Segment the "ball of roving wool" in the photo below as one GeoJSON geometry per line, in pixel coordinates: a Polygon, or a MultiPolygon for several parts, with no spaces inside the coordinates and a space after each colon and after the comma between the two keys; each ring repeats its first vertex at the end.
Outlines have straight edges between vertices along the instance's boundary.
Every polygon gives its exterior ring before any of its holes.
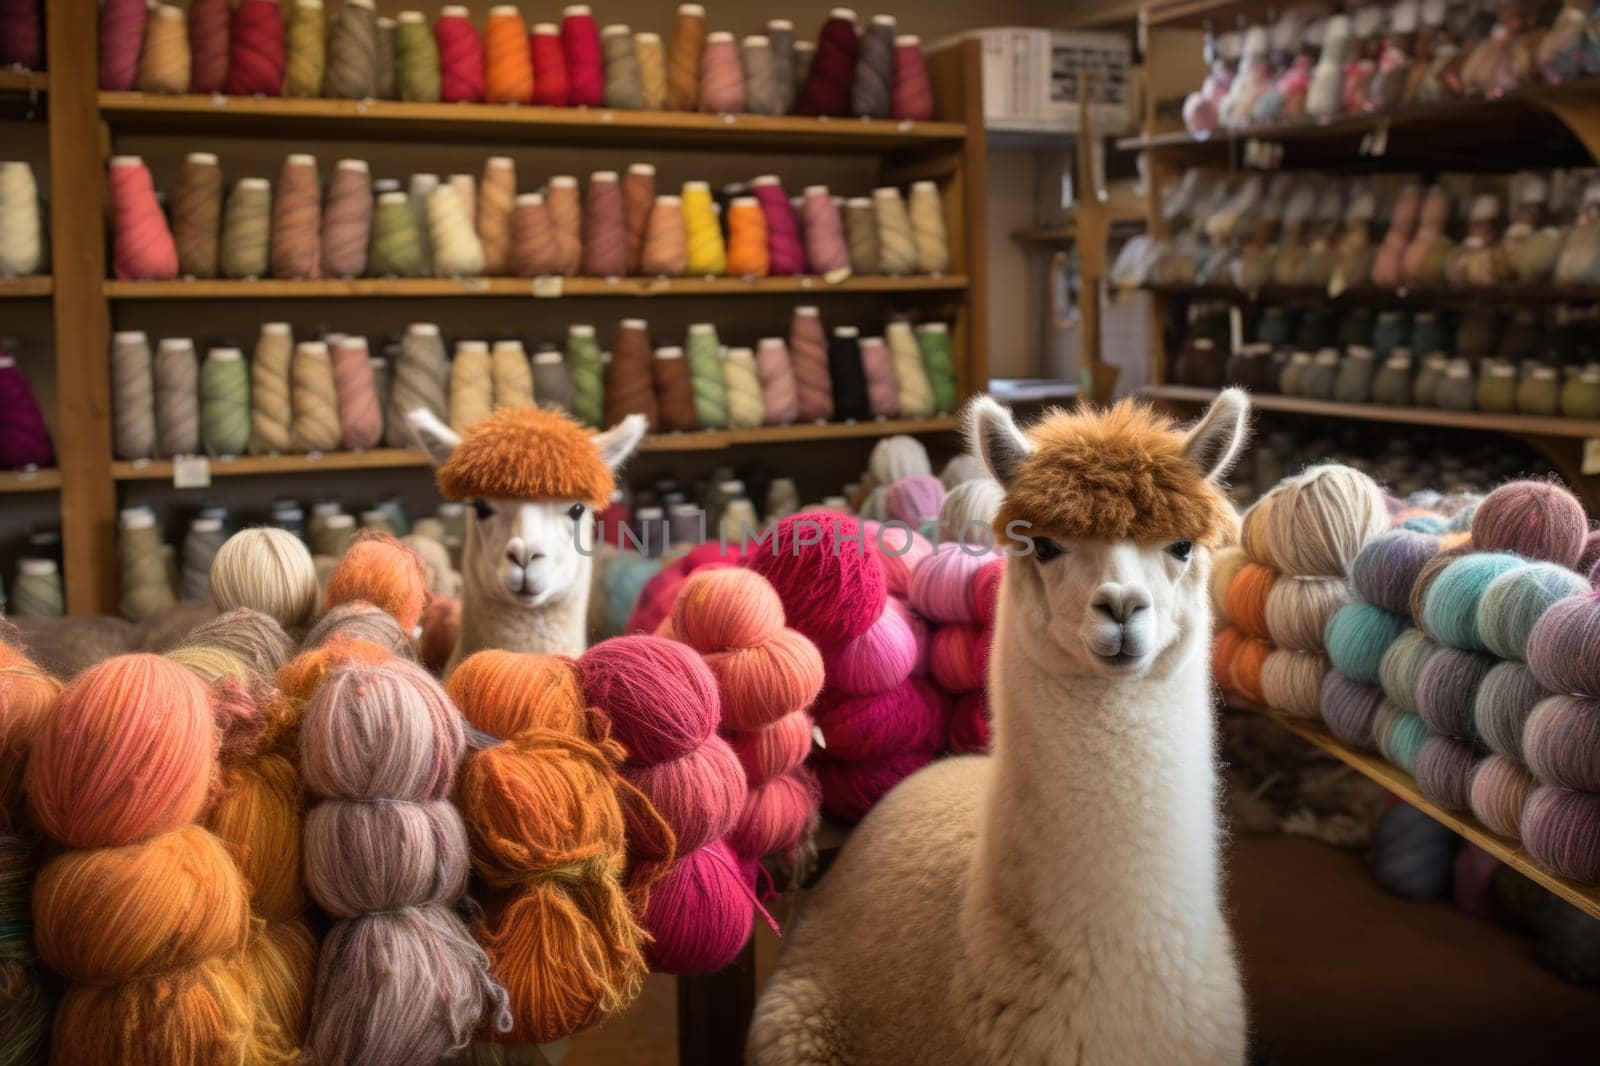
{"type": "Polygon", "coordinates": [[[978,571],[971,582],[971,607],[977,623],[986,627],[993,627],[1005,570],[1005,558],[988,560],[978,571]]]}
{"type": "Polygon", "coordinates": [[[1365,543],[1388,528],[1388,513],[1382,492],[1370,477],[1352,468],[1336,464],[1314,467],[1287,485],[1271,504],[1267,520],[1272,555],[1283,574],[1341,577],[1365,543]]]}
{"type": "Polygon", "coordinates": [[[962,482],[946,492],[938,513],[944,537],[985,544],[983,530],[988,529],[988,538],[993,539],[992,522],[1004,499],[1004,489],[992,478],[985,477],[962,482]]]}
{"type": "Polygon", "coordinates": [[[1354,601],[1341,608],[1328,622],[1324,636],[1328,656],[1334,666],[1351,678],[1369,684],[1378,684],[1380,680],[1380,665],[1385,654],[1406,628],[1404,621],[1400,616],[1367,602],[1354,601]]]}
{"type": "Polygon", "coordinates": [[[454,650],[460,633],[461,617],[461,601],[453,597],[434,596],[424,612],[422,623],[422,634],[419,643],[419,657],[425,667],[436,674],[442,672],[454,650]]]}
{"type": "Polygon", "coordinates": [[[1546,560],[1570,568],[1577,567],[1588,532],[1588,524],[1582,505],[1570,491],[1550,481],[1523,480],[1506,483],[1485,496],[1472,514],[1470,526],[1474,545],[1481,551],[1510,551],[1530,559],[1546,560]]]}
{"type": "Polygon", "coordinates": [[[740,568],[718,568],[693,574],[680,589],[669,616],[675,638],[702,652],[734,648],[754,648],[773,638],[785,627],[782,603],[769,584],[755,572],[740,568]]]}
{"type": "Polygon", "coordinates": [[[1552,897],[1540,914],[1538,937],[1535,950],[1536,959],[1548,970],[1569,983],[1589,987],[1600,985],[1600,922],[1562,899],[1552,897]]]}
{"type": "Polygon", "coordinates": [[[1388,761],[1410,773],[1414,771],[1416,756],[1422,744],[1429,735],[1426,726],[1416,714],[1402,713],[1396,717],[1382,730],[1377,732],[1379,751],[1388,761]]]}
{"type": "Polygon", "coordinates": [[[1226,691],[1233,691],[1233,686],[1229,672],[1231,664],[1241,645],[1247,638],[1237,627],[1229,626],[1217,631],[1213,639],[1211,649],[1211,665],[1213,678],[1218,687],[1226,691]]]}
{"type": "Polygon", "coordinates": [[[880,522],[869,520],[862,523],[863,534],[870,552],[877,556],[884,573],[887,592],[891,596],[904,597],[909,591],[911,573],[920,562],[933,552],[933,545],[918,531],[897,526],[885,525],[880,522]]]}
{"type": "Polygon", "coordinates": [[[720,722],[721,714],[716,680],[700,656],[684,644],[652,636],[637,635],[614,638],[589,649],[577,662],[587,704],[600,710],[608,722],[611,734],[627,751],[630,764],[652,764],[683,757],[710,737],[720,722]]]}
{"type": "Polygon", "coordinates": [[[1513,661],[1504,661],[1495,665],[1480,683],[1474,697],[1473,722],[1475,735],[1491,750],[1519,763],[1525,762],[1523,751],[1523,729],[1528,718],[1539,703],[1550,696],[1525,664],[1513,661]]]}
{"type": "Polygon", "coordinates": [[[1328,660],[1320,653],[1275,649],[1265,657],[1260,670],[1260,687],[1264,701],[1270,706],[1297,717],[1314,719],[1318,715],[1322,679],[1328,668],[1328,660]]]}
{"type": "Polygon", "coordinates": [[[347,602],[362,601],[373,604],[393,616],[407,635],[414,632],[420,620],[428,598],[427,572],[421,557],[412,549],[390,534],[368,530],[361,532],[339,562],[327,583],[326,606],[331,608],[347,602]]]}
{"type": "Polygon", "coordinates": [[[937,545],[933,554],[919,564],[912,573],[909,600],[912,607],[930,621],[941,623],[970,623],[976,621],[970,593],[971,585],[978,571],[996,556],[989,553],[975,553],[963,545],[952,543],[937,545]]]}
{"type": "Polygon", "coordinates": [[[1226,607],[1227,590],[1238,573],[1250,561],[1242,546],[1230,545],[1217,553],[1213,561],[1209,584],[1210,600],[1214,618],[1219,626],[1228,624],[1230,620],[1226,607]]]}
{"type": "Polygon", "coordinates": [[[1331,732],[1340,739],[1363,750],[1376,750],[1377,744],[1374,726],[1380,707],[1384,701],[1382,691],[1373,685],[1360,683],[1335,670],[1330,670],[1323,679],[1320,700],[1321,716],[1331,732]]]}
{"type": "Polygon", "coordinates": [[[925,522],[938,517],[944,500],[944,489],[938,479],[926,474],[904,476],[888,485],[884,497],[884,511],[887,520],[901,523],[916,530],[925,522]]]}
{"type": "Polygon", "coordinates": [[[284,530],[268,527],[257,527],[240,531],[225,541],[213,559],[210,578],[212,598],[223,611],[246,606],[273,617],[286,629],[295,630],[308,624],[317,607],[318,591],[316,567],[307,548],[299,538],[284,530]]]}
{"type": "Polygon", "coordinates": [[[396,654],[408,658],[416,658],[410,635],[396,618],[387,611],[365,600],[351,600],[334,606],[321,616],[306,634],[302,647],[309,649],[319,647],[339,636],[355,637],[389,649],[396,654]]]}
{"type": "Polygon", "coordinates": [[[728,743],[713,734],[685,755],[662,762],[626,768],[624,772],[629,781],[644,793],[673,832],[679,854],[690,852],[721,838],[734,826],[746,802],[747,786],[744,769],[728,743]]]}
{"type": "MultiPolygon", "coordinates": [[[[1428,591],[1436,580],[1450,564],[1470,553],[1470,547],[1463,545],[1458,547],[1448,548],[1442,546],[1440,552],[1427,562],[1419,572],[1408,599],[1409,615],[1413,623],[1427,631],[1424,622],[1424,603],[1428,591]]],[[[1436,636],[1430,632],[1430,636],[1437,640],[1436,636]]]]}
{"type": "Polygon", "coordinates": [[[1265,602],[1264,619],[1268,635],[1277,647],[1301,651],[1322,651],[1324,647],[1324,634],[1331,619],[1352,600],[1350,590],[1345,580],[1333,578],[1301,578],[1285,577],[1273,583],[1265,602]]]}
{"type": "Polygon", "coordinates": [[[981,459],[969,453],[963,452],[952,457],[946,464],[939,475],[947,491],[964,482],[989,477],[990,473],[981,459]]]}
{"type": "Polygon", "coordinates": [[[823,685],[825,676],[823,659],[814,645],[798,632],[784,627],[760,646],[705,653],[704,660],[719,688],[722,725],[734,731],[764,728],[791,711],[809,706],[823,685]]]}
{"type": "Polygon", "coordinates": [[[1600,792],[1600,700],[1562,695],[1556,695],[1539,703],[1528,718],[1523,729],[1522,746],[1527,765],[1534,775],[1544,784],[1590,792],[1600,792]]]}
{"type": "Polygon", "coordinates": [[[1251,562],[1239,570],[1228,588],[1226,600],[1227,612],[1232,623],[1249,636],[1264,640],[1270,637],[1265,616],[1266,604],[1274,585],[1279,579],[1278,572],[1264,565],[1251,562]]]}
{"type": "Polygon", "coordinates": [[[1350,578],[1356,593],[1362,599],[1400,615],[1410,616],[1409,598],[1411,589],[1422,569],[1439,550],[1439,542],[1436,537],[1399,528],[1380,534],[1363,547],[1351,564],[1350,578]]]}
{"type": "Polygon", "coordinates": [[[1379,682],[1387,698],[1408,713],[1416,713],[1415,690],[1423,665],[1439,646],[1419,629],[1411,628],[1403,631],[1388,647],[1379,663],[1379,682]]]}
{"type": "Polygon", "coordinates": [[[1263,703],[1264,699],[1262,673],[1266,661],[1273,651],[1272,646],[1266,641],[1248,637],[1241,641],[1228,666],[1227,675],[1232,691],[1253,703],[1263,703]]]}
{"type": "Polygon", "coordinates": [[[1472,651],[1487,651],[1478,624],[1478,606],[1489,584],[1497,578],[1527,565],[1521,558],[1508,553],[1476,552],[1453,560],[1427,588],[1423,600],[1422,627],[1443,644],[1472,651]]]}
{"type": "Polygon", "coordinates": [[[1470,809],[1470,785],[1478,760],[1474,747],[1467,741],[1430,732],[1417,752],[1413,768],[1413,775],[1422,794],[1438,806],[1451,811],[1466,811],[1470,809]]]}
{"type": "Polygon", "coordinates": [[[322,909],[337,918],[354,918],[365,913],[394,910],[400,907],[448,903],[465,893],[469,871],[466,828],[455,805],[445,799],[422,802],[376,803],[318,803],[307,813],[302,832],[307,867],[317,869],[337,869],[342,865],[356,874],[344,877],[309,878],[310,893],[322,909]]]}
{"type": "Polygon", "coordinates": [[[981,691],[964,694],[955,699],[952,710],[948,740],[949,749],[955,754],[987,752],[989,748],[991,728],[985,692],[981,691]]]}
{"type": "Polygon", "coordinates": [[[1257,500],[1242,516],[1240,530],[1240,544],[1250,561],[1274,569],[1278,568],[1270,532],[1270,514],[1274,502],[1284,489],[1285,481],[1257,500]]]}
{"type": "Polygon", "coordinates": [[[812,827],[820,799],[820,788],[811,772],[801,765],[751,789],[749,798],[738,820],[727,836],[727,843],[738,856],[749,859],[758,859],[769,854],[792,854],[812,827]]]}
{"type": "Polygon", "coordinates": [[[935,755],[929,751],[911,750],[901,752],[886,759],[868,762],[857,762],[834,758],[820,759],[815,767],[823,798],[823,807],[832,816],[853,823],[858,821],[885,795],[898,783],[932,762],[935,755]]]}
{"type": "Polygon", "coordinates": [[[924,679],[914,676],[890,691],[863,696],[825,694],[814,709],[814,717],[825,740],[828,758],[862,762],[889,759],[899,753],[911,751],[936,752],[942,745],[946,734],[948,709],[944,695],[924,679]]]}
{"type": "Polygon", "coordinates": [[[869,456],[868,471],[879,486],[888,486],[902,478],[915,475],[931,475],[931,464],[925,446],[916,438],[905,435],[895,435],[880,439],[874,446],[869,456]]]}
{"type": "Polygon", "coordinates": [[[1535,562],[1502,574],[1491,582],[1479,599],[1477,613],[1477,628],[1487,649],[1506,659],[1525,660],[1528,640],[1537,621],[1556,601],[1588,590],[1586,579],[1566,568],[1550,562],[1535,562]]]}
{"type": "Polygon", "coordinates": [[[720,840],[681,856],[668,875],[651,889],[642,924],[651,937],[645,945],[645,955],[652,971],[688,975],[717,972],[733,960],[749,938],[753,920],[753,903],[732,849],[720,840]]]}
{"type": "Polygon", "coordinates": [[[461,662],[446,683],[447,691],[470,725],[494,738],[507,739],[538,729],[550,730],[570,736],[589,736],[590,728],[578,671],[573,661],[565,657],[491,649],[475,653],[461,662]]]}
{"type": "Polygon", "coordinates": [[[1565,876],[1589,883],[1600,881],[1600,793],[1582,792],[1549,786],[1539,786],[1528,799],[1522,822],[1522,838],[1531,857],[1543,867],[1565,876]]]}
{"type": "Polygon", "coordinates": [[[847,694],[862,695],[885,691],[899,686],[917,666],[918,646],[914,632],[903,614],[887,603],[885,609],[876,622],[861,636],[830,651],[825,658],[827,682],[830,689],[847,694]]]}
{"type": "Polygon", "coordinates": [[[1513,839],[1519,839],[1522,814],[1533,787],[1533,779],[1526,769],[1511,759],[1495,754],[1482,760],[1472,777],[1469,800],[1473,815],[1494,832],[1513,839]]]}
{"type": "Polygon", "coordinates": [[[771,548],[752,555],[747,565],[771,584],[784,606],[788,624],[825,650],[853,639],[867,630],[881,614],[887,596],[884,571],[875,554],[865,549],[861,524],[851,516],[829,511],[807,511],[782,519],[771,532],[771,548]]]}
{"type": "Polygon", "coordinates": [[[933,633],[929,664],[932,678],[941,687],[950,693],[956,694],[974,691],[983,688],[987,663],[988,642],[984,631],[975,625],[953,624],[939,627],[933,633]]]}
{"type": "Polygon", "coordinates": [[[1585,592],[1558,601],[1547,609],[1535,625],[1527,643],[1528,665],[1543,686],[1553,692],[1600,696],[1600,596],[1585,592]]]}
{"type": "Polygon", "coordinates": [[[771,725],[761,729],[729,732],[727,739],[744,768],[750,785],[753,789],[801,764],[811,752],[813,743],[813,724],[810,714],[803,709],[786,714],[771,725]]]}
{"type": "Polygon", "coordinates": [[[1473,736],[1474,704],[1477,690],[1497,661],[1489,656],[1442,645],[1428,657],[1418,676],[1415,694],[1417,712],[1431,731],[1448,737],[1465,738],[1473,736]]]}
{"type": "Polygon", "coordinates": [[[1448,892],[1458,839],[1451,831],[1424,813],[1406,804],[1398,804],[1387,809],[1379,820],[1368,862],[1376,882],[1387,891],[1408,901],[1425,902],[1440,899],[1448,892]]]}

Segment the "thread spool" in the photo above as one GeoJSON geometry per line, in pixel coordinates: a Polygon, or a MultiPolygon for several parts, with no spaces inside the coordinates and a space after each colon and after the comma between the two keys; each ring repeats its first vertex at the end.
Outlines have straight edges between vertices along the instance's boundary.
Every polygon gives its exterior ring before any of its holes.
{"type": "Polygon", "coordinates": [[[845,202],[844,220],[848,255],[854,274],[875,274],[880,272],[878,234],[877,221],[871,197],[853,197],[845,202]]]}
{"type": "Polygon", "coordinates": [[[377,97],[378,49],[378,19],[371,0],[345,0],[328,29],[326,66],[321,93],[328,98],[361,100],[377,97]]]}
{"type": "Polygon", "coordinates": [[[690,275],[721,276],[727,272],[726,252],[720,227],[714,211],[708,183],[701,181],[685,182],[682,190],[681,201],[686,240],[686,256],[685,271],[690,275]]]}
{"type": "Polygon", "coordinates": [[[803,115],[819,115],[842,116],[848,114],[859,48],[855,25],[855,13],[848,8],[834,8],[822,27],[803,87],[796,102],[796,113],[803,115]]]}
{"type": "Polygon", "coordinates": [[[44,265],[44,240],[37,183],[31,167],[25,161],[0,162],[0,277],[16,277],[38,274],[44,265]]]}
{"type": "Polygon", "coordinates": [[[906,203],[898,188],[885,186],[874,189],[872,196],[873,213],[876,220],[879,256],[878,266],[882,274],[894,276],[912,274],[917,268],[917,247],[912,222],[906,203]]]}
{"type": "Polygon", "coordinates": [[[916,257],[917,269],[923,274],[940,275],[949,268],[949,255],[944,218],[944,210],[937,185],[931,181],[917,181],[911,185],[908,211],[916,257]]]}
{"type": "Polygon", "coordinates": [[[250,372],[238,348],[212,348],[200,370],[198,380],[200,445],[207,455],[215,456],[231,456],[243,454],[249,444],[251,431],[250,406],[250,372]]]}
{"type": "Polygon", "coordinates": [[[803,212],[806,257],[812,269],[823,276],[824,280],[831,284],[842,282],[850,276],[851,265],[839,210],[825,185],[813,185],[805,188],[803,212]]]}
{"type": "Polygon", "coordinates": [[[490,352],[493,410],[532,405],[535,399],[531,365],[522,343],[516,340],[495,341],[490,352]]]}
{"type": "Polygon", "coordinates": [[[395,29],[395,60],[398,95],[400,100],[415,102],[438,102],[441,98],[442,73],[438,43],[432,31],[426,24],[421,13],[416,11],[403,11],[398,14],[395,29]]]}
{"type": "Polygon", "coordinates": [[[767,337],[759,340],[755,352],[757,375],[760,384],[765,423],[772,425],[790,425],[799,415],[799,402],[798,389],[787,345],[781,337],[767,337]]]}
{"type": "Polygon", "coordinates": [[[551,347],[544,347],[534,353],[532,359],[533,393],[537,403],[541,406],[572,414],[574,410],[575,392],[574,385],[561,352],[551,347]]]}
{"type": "Polygon", "coordinates": [[[791,319],[789,341],[790,358],[798,390],[798,416],[801,421],[826,421],[834,414],[834,395],[829,369],[828,356],[819,311],[815,306],[796,307],[791,319]]]}
{"type": "Polygon", "coordinates": [[[293,412],[290,433],[290,447],[297,452],[319,453],[337,449],[341,435],[336,398],[336,387],[330,351],[326,342],[308,341],[296,344],[291,361],[291,404],[293,412]]]}
{"type": "Polygon", "coordinates": [[[321,192],[315,157],[307,154],[292,154],[285,159],[278,181],[277,193],[272,202],[271,269],[274,277],[290,279],[310,279],[318,276],[320,259],[319,236],[321,225],[321,192]]]}
{"type": "Polygon", "coordinates": [[[109,189],[113,218],[114,243],[113,266],[117,277],[128,280],[172,280],[178,275],[177,249],[157,199],[149,170],[139,156],[116,156],[110,160],[109,189]]]}
{"type": "Polygon", "coordinates": [[[534,94],[533,101],[536,105],[563,107],[570,103],[570,89],[565,56],[560,35],[560,29],[555,23],[537,23],[533,28],[529,40],[534,70],[534,94]]]}
{"type": "Polygon", "coordinates": [[[738,197],[730,203],[728,211],[728,270],[730,274],[743,277],[766,277],[771,269],[765,215],[755,197],[738,197]]]}
{"type": "Polygon", "coordinates": [[[183,8],[174,5],[158,4],[151,9],[145,24],[144,46],[140,55],[137,87],[141,92],[151,93],[181,94],[190,90],[191,57],[186,16],[183,8]]]}
{"type": "Polygon", "coordinates": [[[498,5],[490,9],[485,32],[485,100],[490,103],[513,104],[528,104],[533,102],[535,74],[530,47],[528,30],[516,5],[498,5]]]}
{"type": "Polygon", "coordinates": [[[582,215],[576,178],[568,174],[550,178],[546,194],[546,202],[555,234],[557,251],[557,264],[556,273],[569,276],[577,273],[582,257],[581,225],[582,215]]]}
{"type": "Polygon", "coordinates": [[[794,72],[795,80],[791,105],[791,113],[797,113],[796,106],[800,94],[804,89],[816,53],[816,43],[810,41],[796,40],[793,47],[794,53],[794,72]]]}
{"type": "Polygon", "coordinates": [[[835,327],[828,346],[828,374],[832,384],[834,413],[840,418],[862,420],[872,417],[872,412],[858,329],[852,326],[835,327]]]}
{"type": "Polygon", "coordinates": [[[514,161],[505,155],[487,159],[476,199],[476,230],[483,253],[483,272],[492,275],[506,274],[510,268],[512,237],[512,218],[515,206],[517,181],[514,161]]]}
{"type": "Polygon", "coordinates": [[[153,367],[153,360],[147,336],[143,331],[121,331],[113,335],[111,354],[114,450],[118,458],[127,461],[153,458],[157,449],[157,437],[153,367]]]}
{"type": "Polygon", "coordinates": [[[666,69],[666,108],[675,111],[696,111],[701,80],[700,67],[707,37],[705,10],[701,4],[680,4],[677,9],[666,69]]]}
{"type": "Polygon", "coordinates": [[[693,405],[697,422],[704,428],[721,428],[728,424],[727,386],[719,350],[720,345],[715,326],[709,323],[696,323],[689,326],[685,348],[685,356],[692,384],[693,405]]]}
{"type": "Polygon", "coordinates": [[[433,269],[440,275],[454,277],[481,275],[485,265],[484,249],[472,225],[471,217],[456,188],[442,184],[428,196],[427,209],[433,269]]]}
{"type": "Polygon", "coordinates": [[[126,509],[120,514],[117,546],[121,589],[119,609],[124,618],[137,624],[172,606],[175,598],[163,557],[163,545],[152,513],[147,510],[126,509]]]}
{"type": "Polygon", "coordinates": [[[462,434],[474,424],[491,413],[493,409],[493,363],[488,344],[482,341],[466,340],[457,343],[450,371],[449,399],[450,425],[458,434],[462,434]]]}
{"type": "Polygon", "coordinates": [[[894,360],[883,337],[861,337],[860,348],[863,368],[866,376],[871,413],[874,417],[892,418],[899,414],[898,401],[900,386],[895,371],[894,360]]]}
{"type": "Polygon", "coordinates": [[[770,174],[756,177],[751,182],[751,191],[761,205],[766,223],[768,238],[769,267],[771,274],[779,276],[792,276],[806,273],[807,267],[805,252],[795,214],[778,177],[770,174]]]}
{"type": "Polygon", "coordinates": [[[380,16],[377,20],[377,50],[374,93],[378,99],[395,100],[399,98],[399,80],[395,47],[396,19],[380,16]]]}
{"type": "Polygon", "coordinates": [[[198,401],[198,361],[192,340],[185,338],[166,338],[159,342],[154,362],[154,378],[156,399],[157,453],[163,457],[196,454],[199,450],[198,401]]]}
{"type": "Polygon", "coordinates": [[[593,325],[573,325],[569,327],[565,352],[565,362],[574,387],[574,413],[586,426],[599,426],[603,420],[605,400],[605,371],[593,325]]]}
{"type": "MultiPolygon", "coordinates": [[[[230,95],[253,96],[276,96],[281,93],[285,71],[285,37],[280,4],[275,0],[242,0],[233,11],[227,42],[227,91],[230,95]]],[[[198,81],[194,87],[196,92],[207,91],[198,81]]],[[[191,27],[193,31],[196,12],[192,12],[191,27]]]]}
{"type": "Polygon", "coordinates": [[[630,414],[643,414],[653,427],[658,425],[659,415],[656,404],[653,369],[653,352],[645,321],[641,319],[623,319],[619,325],[612,349],[613,357],[605,383],[605,424],[615,424],[630,414]]]}
{"type": "Polygon", "coordinates": [[[590,276],[615,277],[627,272],[628,237],[623,194],[616,171],[598,171],[591,175],[584,207],[583,273],[590,276]]]}
{"type": "Polygon", "coordinates": [[[603,52],[596,22],[588,6],[575,4],[564,7],[560,31],[569,86],[569,101],[574,107],[599,107],[604,103],[605,79],[603,52]]]}
{"type": "Polygon", "coordinates": [[[763,423],[765,414],[758,372],[753,351],[745,347],[725,349],[723,360],[723,371],[728,403],[728,424],[734,428],[753,428],[763,423]]]}
{"type": "Polygon", "coordinates": [[[895,17],[887,15],[874,15],[861,36],[851,92],[850,114],[864,118],[887,118],[893,113],[892,94],[895,77],[895,17]]]}
{"type": "Polygon", "coordinates": [[[631,164],[621,183],[624,225],[626,236],[626,252],[623,273],[632,274],[640,272],[644,244],[655,199],[655,167],[650,164],[631,164]]]}
{"type": "Polygon", "coordinates": [[[219,253],[219,268],[225,278],[253,278],[266,276],[270,266],[271,212],[271,187],[267,179],[245,178],[236,183],[226,202],[219,253]]]}
{"type": "Polygon", "coordinates": [[[895,77],[892,95],[892,107],[894,118],[901,120],[928,121],[934,117],[933,96],[919,37],[915,35],[899,35],[895,41],[895,77]]]}
{"type": "Polygon", "coordinates": [[[706,36],[701,60],[698,105],[700,111],[715,114],[735,114],[745,110],[746,84],[738,46],[732,33],[719,31],[710,33],[706,36]]]}
{"type": "Polygon", "coordinates": [[[58,565],[54,559],[24,557],[19,559],[16,579],[11,587],[8,614],[20,618],[59,618],[65,614],[65,596],[58,565]]]}
{"type": "Polygon", "coordinates": [[[791,75],[786,66],[781,77],[770,39],[764,35],[748,35],[741,40],[739,53],[745,88],[745,108],[750,114],[765,115],[782,115],[786,112],[788,91],[791,75]]]}
{"type": "Polygon", "coordinates": [[[372,233],[373,199],[368,165],[364,160],[346,159],[338,162],[329,185],[326,209],[322,218],[321,249],[322,275],[339,278],[357,278],[366,272],[368,247],[372,233]]]}
{"type": "Polygon", "coordinates": [[[222,178],[216,154],[198,152],[187,155],[171,194],[172,228],[180,272],[189,277],[210,278],[217,276],[222,198],[222,178]]]}
{"type": "Polygon", "coordinates": [[[422,242],[408,196],[405,192],[394,191],[379,193],[371,224],[371,242],[367,265],[370,275],[380,277],[416,277],[422,275],[424,268],[422,242]]]}
{"type": "Polygon", "coordinates": [[[439,98],[444,102],[478,102],[483,99],[486,85],[485,55],[483,42],[465,7],[457,5],[447,5],[441,9],[433,28],[439,60],[440,76],[439,98]]]}
{"type": "Polygon", "coordinates": [[[390,447],[410,446],[412,438],[406,417],[411,411],[423,409],[442,421],[448,417],[447,391],[450,371],[438,325],[427,323],[414,323],[407,327],[394,364],[388,412],[385,419],[385,439],[390,447]]]}
{"type": "Polygon", "coordinates": [[[642,32],[634,35],[633,48],[639,71],[640,89],[640,107],[647,110],[661,110],[666,106],[667,91],[666,54],[659,34],[642,32]]]}
{"type": "Polygon", "coordinates": [[[909,323],[896,319],[885,326],[885,341],[892,360],[897,387],[896,406],[901,416],[909,418],[926,417],[932,414],[935,406],[932,386],[925,368],[921,349],[909,323]]]}
{"type": "Polygon", "coordinates": [[[366,338],[353,336],[344,338],[333,347],[331,354],[338,422],[340,427],[340,444],[345,450],[360,451],[374,447],[381,442],[383,429],[382,411],[366,338]]]}
{"type": "Polygon", "coordinates": [[[646,234],[641,250],[641,271],[647,275],[670,276],[684,274],[687,269],[687,232],[679,196],[656,196],[648,218],[646,234]]]}

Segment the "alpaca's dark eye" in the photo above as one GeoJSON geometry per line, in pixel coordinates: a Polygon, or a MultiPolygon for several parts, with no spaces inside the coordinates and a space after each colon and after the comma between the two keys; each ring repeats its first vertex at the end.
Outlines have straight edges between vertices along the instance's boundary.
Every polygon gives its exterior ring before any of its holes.
{"type": "Polygon", "coordinates": [[[476,499],[472,501],[475,513],[479,520],[488,520],[494,513],[493,508],[489,503],[482,499],[476,499]]]}
{"type": "Polygon", "coordinates": [[[569,508],[568,514],[569,518],[576,522],[580,521],[585,511],[584,505],[578,503],[569,508]]]}
{"type": "Polygon", "coordinates": [[[1178,540],[1168,545],[1166,551],[1179,561],[1186,561],[1190,558],[1192,551],[1192,542],[1188,540],[1178,540]]]}
{"type": "Polygon", "coordinates": [[[1055,542],[1049,538],[1036,536],[1031,538],[1034,556],[1042,563],[1047,562],[1062,554],[1063,549],[1055,542]]]}

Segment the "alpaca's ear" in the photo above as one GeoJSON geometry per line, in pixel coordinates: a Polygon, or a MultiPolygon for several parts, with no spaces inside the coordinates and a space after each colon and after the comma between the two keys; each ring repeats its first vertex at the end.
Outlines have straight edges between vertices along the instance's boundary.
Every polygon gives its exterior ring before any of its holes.
{"type": "Polygon", "coordinates": [[[643,414],[630,414],[609,430],[594,435],[592,440],[602,460],[609,469],[615,471],[634,453],[648,430],[648,420],[643,414]]]}
{"type": "Polygon", "coordinates": [[[968,404],[965,417],[969,451],[980,458],[996,481],[1008,489],[1020,464],[1032,452],[1032,444],[1017,426],[1011,411],[987,395],[979,395],[968,404]]]}
{"type": "Polygon", "coordinates": [[[433,466],[441,466],[461,442],[461,437],[427,408],[417,408],[407,413],[405,417],[412,436],[422,450],[426,452],[433,466]]]}
{"type": "Polygon", "coordinates": [[[1230,388],[1220,393],[1203,416],[1191,427],[1186,436],[1183,449],[1185,456],[1199,468],[1209,481],[1220,481],[1230,472],[1248,440],[1249,401],[1242,389],[1230,388]]]}

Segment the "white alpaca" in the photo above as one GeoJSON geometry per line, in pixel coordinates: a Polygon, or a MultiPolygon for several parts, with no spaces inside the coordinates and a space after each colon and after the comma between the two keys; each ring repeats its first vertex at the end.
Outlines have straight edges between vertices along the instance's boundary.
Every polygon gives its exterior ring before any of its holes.
{"type": "MultiPolygon", "coordinates": [[[[591,583],[595,517],[591,509],[572,499],[529,500],[488,498],[474,500],[467,510],[467,524],[462,553],[462,622],[457,644],[445,670],[446,675],[473,652],[490,648],[576,656],[585,650],[587,609],[591,583]]],[[[589,438],[605,466],[614,471],[635,451],[648,426],[643,416],[630,415],[609,430],[589,438]]],[[[415,436],[436,467],[444,464],[462,438],[426,409],[420,409],[407,415],[415,436]]]]}
{"type": "MultiPolygon", "coordinates": [[[[947,759],[917,773],[891,792],[863,821],[800,914],[758,1006],[747,1045],[755,1066],[912,1063],[1007,1064],[1064,1063],[1079,1066],[1238,1066],[1247,1054],[1242,988],[1221,900],[1206,547],[1188,542],[1071,537],[1034,524],[1042,550],[1006,561],[989,675],[993,754],[947,759]]],[[[1073,481],[1074,470],[1039,470],[1049,451],[1018,429],[1008,410],[983,396],[969,407],[974,448],[1014,502],[1021,477],[1033,492],[1073,481]]],[[[1207,499],[1242,447],[1248,405],[1242,393],[1229,390],[1186,435],[1162,430],[1170,462],[1185,465],[1207,499]]]]}

